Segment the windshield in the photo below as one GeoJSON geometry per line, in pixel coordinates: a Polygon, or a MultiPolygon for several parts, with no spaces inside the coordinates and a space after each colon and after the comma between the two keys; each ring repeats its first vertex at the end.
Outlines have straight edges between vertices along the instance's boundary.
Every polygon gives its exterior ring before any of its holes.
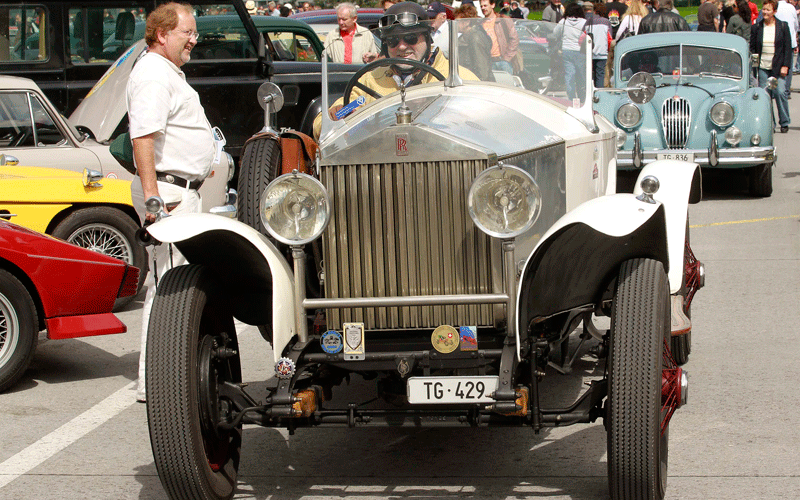
{"type": "MultiPolygon", "coordinates": [[[[386,63],[360,75],[347,96],[342,101],[343,85],[329,78],[329,102],[335,110],[347,103],[362,102],[339,112],[339,120],[375,100],[398,91],[402,82],[408,89],[417,85],[441,85],[439,77],[447,78],[450,72],[450,62],[454,57],[458,63],[460,76],[465,85],[480,81],[534,92],[567,106],[581,107],[592,90],[589,78],[591,51],[587,54],[589,36],[581,30],[583,19],[570,19],[559,24],[506,18],[472,18],[444,22],[418,22],[414,19],[396,20],[386,27],[373,29],[373,38],[378,41],[377,59],[402,57],[415,61],[414,65],[386,63]],[[457,44],[451,45],[451,31],[457,32],[457,44]]],[[[335,30],[326,41],[328,62],[342,63],[348,55],[352,63],[363,67],[364,59],[354,39],[352,51],[346,55],[343,40],[330,40],[331,36],[339,36],[335,30]]]]}
{"type": "Polygon", "coordinates": [[[734,50],[720,47],[709,47],[690,45],[678,45],[665,47],[645,48],[629,52],[620,57],[619,80],[624,83],[635,73],[644,71],[652,74],[656,79],[663,78],[683,77],[694,78],[724,78],[737,81],[743,78],[744,65],[740,53],[734,50]]]}

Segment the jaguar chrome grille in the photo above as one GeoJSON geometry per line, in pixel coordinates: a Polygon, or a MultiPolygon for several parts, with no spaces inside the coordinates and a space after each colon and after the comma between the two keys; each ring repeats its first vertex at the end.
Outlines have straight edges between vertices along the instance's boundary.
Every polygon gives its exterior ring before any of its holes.
{"type": "Polygon", "coordinates": [[[662,124],[668,149],[684,148],[688,139],[688,133],[691,120],[691,107],[688,101],[681,97],[676,96],[665,100],[662,106],[662,124]]]}
{"type": "MultiPolygon", "coordinates": [[[[486,161],[459,161],[321,166],[320,178],[331,196],[333,209],[331,220],[322,238],[326,297],[337,298],[498,293],[502,290],[499,244],[477,229],[467,213],[467,193],[476,175],[488,166],[486,161]]],[[[328,328],[341,329],[342,322],[364,322],[367,329],[407,329],[435,327],[442,324],[483,326],[494,324],[495,305],[459,305],[455,306],[425,306],[331,309],[327,311],[328,328]]]]}

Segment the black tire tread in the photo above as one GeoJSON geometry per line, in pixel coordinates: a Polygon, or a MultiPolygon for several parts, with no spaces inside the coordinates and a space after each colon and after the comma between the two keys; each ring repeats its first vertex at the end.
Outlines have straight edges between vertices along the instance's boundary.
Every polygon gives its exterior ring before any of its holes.
{"type": "Polygon", "coordinates": [[[610,370],[609,375],[608,448],[609,485],[612,500],[662,499],[664,494],[661,484],[659,444],[653,433],[660,434],[661,389],[663,341],[669,333],[669,295],[667,277],[660,262],[648,259],[632,259],[621,266],[612,313],[610,370]]]}
{"type": "Polygon", "coordinates": [[[267,185],[278,176],[280,169],[281,157],[279,145],[276,139],[269,137],[262,137],[250,141],[246,144],[241,155],[237,188],[238,194],[238,217],[240,221],[257,230],[262,234],[267,235],[266,229],[262,224],[259,212],[260,197],[267,185]]]}
{"type": "Polygon", "coordinates": [[[773,191],[772,173],[773,165],[774,164],[768,163],[752,166],[749,175],[749,192],[752,197],[770,197],[773,191]]]}
{"type": "Polygon", "coordinates": [[[146,377],[148,422],[154,459],[162,484],[170,498],[191,500],[231,498],[235,492],[236,470],[230,471],[228,479],[233,485],[229,492],[219,494],[214,491],[207,471],[200,470],[197,465],[198,450],[202,454],[202,442],[199,449],[193,432],[198,404],[198,393],[189,389],[191,373],[197,366],[197,334],[203,309],[208,299],[207,291],[213,282],[208,279],[208,272],[203,266],[189,265],[175,268],[167,272],[160,281],[152,309],[148,333],[146,377]]]}

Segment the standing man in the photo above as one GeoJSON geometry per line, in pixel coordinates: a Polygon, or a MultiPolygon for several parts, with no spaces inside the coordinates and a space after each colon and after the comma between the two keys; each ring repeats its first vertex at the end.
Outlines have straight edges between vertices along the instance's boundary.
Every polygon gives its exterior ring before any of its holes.
{"type": "Polygon", "coordinates": [[[435,1],[430,3],[427,9],[427,13],[431,21],[433,31],[432,36],[433,42],[436,47],[440,48],[444,55],[449,58],[449,30],[447,22],[446,8],[441,2],[435,1]]]}
{"type": "Polygon", "coordinates": [[[378,50],[373,36],[368,29],[357,24],[357,10],[354,4],[347,2],[338,5],[336,9],[338,24],[338,28],[328,34],[325,41],[325,47],[329,61],[347,64],[360,64],[367,63],[377,58],[378,50]]]}
{"type": "Polygon", "coordinates": [[[548,4],[544,9],[542,15],[542,20],[557,23],[563,18],[564,8],[560,0],[551,0],[548,4]]]}
{"type": "Polygon", "coordinates": [[[596,15],[594,11],[594,4],[589,1],[584,1],[583,6],[586,23],[584,26],[584,31],[592,36],[592,79],[596,88],[601,88],[605,86],[605,73],[607,62],[609,55],[609,48],[612,40],[611,35],[611,27],[608,19],[599,15],[596,15]]]}
{"type": "Polygon", "coordinates": [[[719,31],[719,11],[716,5],[716,0],[705,0],[699,7],[697,12],[698,24],[698,31],[719,31]]]}
{"type": "Polygon", "coordinates": [[[495,11],[495,0],[480,0],[481,11],[484,15],[483,27],[492,41],[491,54],[492,62],[492,66],[494,70],[504,71],[510,74],[514,74],[514,69],[511,61],[516,55],[519,48],[519,39],[514,26],[510,18],[498,16],[495,11]]]}
{"type": "MultiPolygon", "coordinates": [[[[799,29],[798,22],[797,13],[794,7],[785,0],[780,0],[774,16],[779,20],[784,21],[789,27],[792,50],[791,54],[792,60],[789,66],[790,69],[794,67],[794,60],[797,56],[798,50],[797,34],[799,29]]],[[[793,71],[789,70],[785,78],[785,92],[787,99],[791,99],[791,87],[793,71]]]]}
{"type": "MultiPolygon", "coordinates": [[[[616,38],[618,27],[624,15],[627,11],[627,4],[616,0],[609,0],[606,4],[607,17],[612,30],[612,39],[616,38]]],[[[609,55],[610,59],[613,56],[609,55]]]]}
{"type": "MultiPolygon", "coordinates": [[[[201,212],[201,201],[197,190],[211,171],[216,152],[214,136],[197,93],[187,83],[180,67],[190,60],[190,54],[197,41],[197,28],[191,5],[171,2],[159,6],[147,17],[145,39],[149,49],[132,70],[127,87],[127,103],[134,158],[140,182],[134,181],[131,186],[134,206],[140,214],[144,214],[144,200],[156,196],[161,198],[170,214],[197,213],[201,212]]],[[[154,275],[161,277],[171,267],[185,264],[185,258],[169,244],[148,248],[153,266],[146,283],[148,287],[142,313],[142,330],[137,401],[145,402],[145,367],[147,332],[150,313],[156,289],[154,275]]],[[[156,220],[154,215],[146,214],[147,221],[156,220]]]]}
{"type": "Polygon", "coordinates": [[[639,34],[661,32],[690,31],[687,21],[681,16],[672,12],[674,5],[673,0],[660,0],[658,3],[658,9],[644,17],[640,23],[639,34]]]}

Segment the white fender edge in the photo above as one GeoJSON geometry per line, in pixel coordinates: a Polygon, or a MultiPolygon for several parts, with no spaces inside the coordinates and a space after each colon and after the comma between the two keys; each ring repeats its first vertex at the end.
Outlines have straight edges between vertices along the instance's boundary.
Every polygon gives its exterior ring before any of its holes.
{"type": "MultiPolygon", "coordinates": [[[[662,203],[648,203],[637,200],[633,194],[616,194],[609,196],[602,196],[585,202],[563,216],[544,234],[528,257],[522,269],[517,289],[516,310],[520,312],[523,281],[521,277],[525,276],[531,261],[541,246],[551,238],[553,234],[565,227],[577,223],[582,223],[599,232],[615,237],[619,237],[632,233],[650,219],[662,203]]],[[[517,358],[521,361],[519,312],[514,319],[515,327],[517,358]]]]}
{"type": "Polygon", "coordinates": [[[286,346],[295,334],[294,315],[295,306],[293,273],[282,255],[267,238],[249,226],[236,220],[211,214],[202,213],[200,214],[184,214],[167,217],[147,228],[148,232],[159,241],[166,243],[177,243],[209,231],[221,230],[233,232],[249,241],[265,258],[270,269],[273,282],[273,360],[277,362],[286,346]]]}
{"type": "Polygon", "coordinates": [[[688,202],[692,186],[693,175],[700,167],[695,163],[673,160],[659,160],[646,165],[639,174],[634,191],[634,195],[640,195],[642,191],[640,184],[641,179],[649,175],[655,176],[659,180],[660,188],[652,197],[664,205],[667,225],[668,254],[671,265],[668,274],[671,294],[677,293],[681,288],[683,281],[684,265],[683,267],[687,218],[688,214],[688,202]]]}

